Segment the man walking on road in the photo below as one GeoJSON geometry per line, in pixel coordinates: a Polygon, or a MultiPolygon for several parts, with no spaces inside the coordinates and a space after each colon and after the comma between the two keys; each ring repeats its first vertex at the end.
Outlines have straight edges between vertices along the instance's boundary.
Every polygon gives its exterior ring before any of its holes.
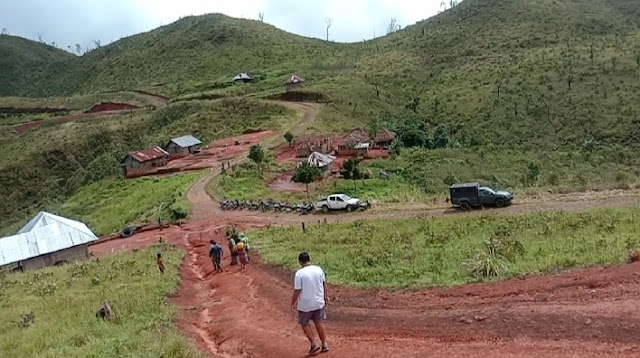
{"type": "Polygon", "coordinates": [[[298,320],[311,345],[309,354],[314,355],[320,352],[328,352],[329,348],[326,338],[324,326],[324,322],[326,322],[326,305],[328,301],[325,275],[322,269],[318,266],[312,265],[310,257],[308,253],[304,252],[299,255],[299,262],[302,267],[295,273],[294,290],[291,302],[292,310],[298,310],[298,320]],[[315,342],[312,329],[309,324],[310,320],[314,322],[317,332],[322,344],[321,346],[315,342]]]}
{"type": "Polygon", "coordinates": [[[212,260],[214,266],[214,270],[217,272],[222,272],[223,270],[221,264],[221,260],[223,255],[223,251],[221,246],[216,242],[212,240],[210,241],[211,245],[209,255],[212,260]]]}

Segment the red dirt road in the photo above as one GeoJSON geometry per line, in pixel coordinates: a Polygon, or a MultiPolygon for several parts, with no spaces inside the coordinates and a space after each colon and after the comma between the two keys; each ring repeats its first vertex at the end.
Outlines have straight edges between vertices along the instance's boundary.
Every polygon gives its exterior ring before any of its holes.
{"type": "MultiPolygon", "coordinates": [[[[332,351],[323,357],[640,357],[640,263],[617,267],[577,270],[557,275],[535,277],[487,284],[467,285],[449,289],[434,289],[411,292],[390,292],[337,287],[330,287],[328,336],[332,351]]],[[[208,241],[213,238],[223,243],[226,225],[236,225],[241,230],[276,224],[299,224],[301,217],[294,215],[269,215],[247,212],[221,212],[204,190],[208,181],[218,173],[214,171],[191,188],[187,196],[194,205],[191,222],[183,226],[142,233],[127,239],[110,241],[90,247],[93,253],[98,256],[145,246],[157,242],[160,237],[185,249],[187,254],[181,273],[182,281],[179,294],[171,300],[179,309],[176,325],[209,357],[246,357],[289,358],[306,356],[308,345],[289,307],[292,279],[292,272],[262,264],[256,256],[246,270],[228,266],[229,259],[224,257],[225,273],[215,274],[208,256],[208,241]]],[[[581,210],[602,206],[640,205],[638,193],[610,197],[600,193],[556,201],[544,198],[509,208],[501,213],[520,213],[540,210],[548,205],[563,210],[581,210]]],[[[376,219],[382,217],[404,217],[400,212],[350,214],[340,218],[376,219]]],[[[314,221],[323,216],[309,216],[314,221]]]]}

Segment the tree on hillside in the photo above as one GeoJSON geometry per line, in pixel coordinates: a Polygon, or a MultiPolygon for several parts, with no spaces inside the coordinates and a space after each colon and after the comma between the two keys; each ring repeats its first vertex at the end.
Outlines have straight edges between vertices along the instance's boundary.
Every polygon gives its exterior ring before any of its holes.
{"type": "Polygon", "coordinates": [[[397,20],[395,18],[391,18],[390,22],[387,27],[387,35],[388,35],[395,32],[400,30],[401,28],[401,26],[397,24],[397,20]]]}
{"type": "Polygon", "coordinates": [[[326,27],[326,40],[328,43],[329,39],[329,30],[332,24],[332,20],[331,18],[327,18],[325,19],[326,27]]]}
{"type": "Polygon", "coordinates": [[[43,43],[43,33],[38,32],[37,34],[38,40],[41,43],[43,43]]]}
{"type": "Polygon", "coordinates": [[[342,174],[345,179],[352,179],[354,183],[354,190],[357,190],[357,186],[356,182],[358,179],[362,179],[362,174],[360,171],[359,166],[360,160],[352,158],[344,162],[343,167],[342,174]]]}
{"type": "Polygon", "coordinates": [[[259,17],[259,21],[262,22],[264,22],[264,14],[263,12],[259,12],[258,17],[259,17]]]}
{"type": "Polygon", "coordinates": [[[82,46],[80,44],[76,44],[75,46],[77,54],[80,55],[82,54],[82,46]]]}
{"type": "Polygon", "coordinates": [[[312,165],[305,160],[296,170],[292,177],[292,181],[305,184],[305,186],[307,197],[309,197],[309,193],[308,184],[312,183],[313,181],[321,175],[320,171],[317,167],[312,165]]]}
{"type": "Polygon", "coordinates": [[[415,97],[404,107],[415,113],[417,113],[418,110],[420,105],[420,99],[419,97],[415,97]]]}
{"type": "Polygon", "coordinates": [[[7,28],[2,28],[2,30],[0,34],[3,35],[7,35],[8,33],[8,32],[7,28]]]}
{"type": "Polygon", "coordinates": [[[93,42],[95,45],[97,49],[101,48],[101,40],[93,40],[93,42]]]}
{"type": "Polygon", "coordinates": [[[294,139],[294,135],[289,131],[287,131],[284,135],[285,140],[286,140],[289,145],[289,147],[291,147],[293,143],[294,139]]]}
{"type": "Polygon", "coordinates": [[[444,148],[448,146],[451,141],[450,135],[449,131],[446,126],[442,125],[441,125],[437,127],[435,131],[433,140],[433,144],[435,148],[444,148]]]}
{"type": "Polygon", "coordinates": [[[264,152],[262,148],[259,144],[258,144],[251,146],[250,151],[248,157],[251,160],[256,164],[260,173],[262,172],[262,164],[264,160],[264,152]]]}

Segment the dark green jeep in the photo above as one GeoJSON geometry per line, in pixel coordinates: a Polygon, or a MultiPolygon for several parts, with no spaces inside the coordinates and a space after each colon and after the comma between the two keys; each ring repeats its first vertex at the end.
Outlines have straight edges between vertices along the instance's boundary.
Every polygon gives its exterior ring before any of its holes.
{"type": "Polygon", "coordinates": [[[451,202],[453,206],[464,210],[468,210],[473,207],[482,206],[491,206],[502,207],[512,204],[513,193],[508,191],[498,191],[488,187],[481,187],[479,183],[467,183],[465,184],[455,184],[450,187],[451,202]]]}

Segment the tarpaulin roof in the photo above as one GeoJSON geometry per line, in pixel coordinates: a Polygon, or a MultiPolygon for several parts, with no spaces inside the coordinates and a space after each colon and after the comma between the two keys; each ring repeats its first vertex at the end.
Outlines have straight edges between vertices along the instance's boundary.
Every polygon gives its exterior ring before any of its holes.
{"type": "Polygon", "coordinates": [[[314,166],[319,167],[324,167],[331,164],[336,158],[336,157],[330,155],[324,154],[317,152],[313,152],[306,160],[308,163],[314,166]]]}
{"type": "Polygon", "coordinates": [[[306,81],[302,78],[296,75],[294,75],[285,83],[287,84],[289,84],[302,83],[306,81]]]}
{"type": "Polygon", "coordinates": [[[170,154],[163,149],[159,147],[153,147],[155,148],[150,148],[142,150],[137,152],[133,152],[129,154],[130,156],[139,162],[144,162],[164,157],[168,157],[170,154]]]}
{"type": "Polygon", "coordinates": [[[5,237],[0,239],[0,266],[18,262],[34,257],[70,248],[76,246],[92,242],[98,239],[86,225],[80,222],[58,216],[45,212],[40,212],[26,225],[16,235],[5,237]]]}
{"type": "Polygon", "coordinates": [[[201,141],[193,136],[191,135],[186,135],[184,136],[183,136],[171,139],[170,141],[183,148],[187,148],[196,145],[200,145],[201,141]]]}
{"type": "Polygon", "coordinates": [[[246,73],[241,73],[237,75],[236,75],[233,80],[235,81],[238,80],[251,80],[254,78],[252,77],[246,73]]]}

